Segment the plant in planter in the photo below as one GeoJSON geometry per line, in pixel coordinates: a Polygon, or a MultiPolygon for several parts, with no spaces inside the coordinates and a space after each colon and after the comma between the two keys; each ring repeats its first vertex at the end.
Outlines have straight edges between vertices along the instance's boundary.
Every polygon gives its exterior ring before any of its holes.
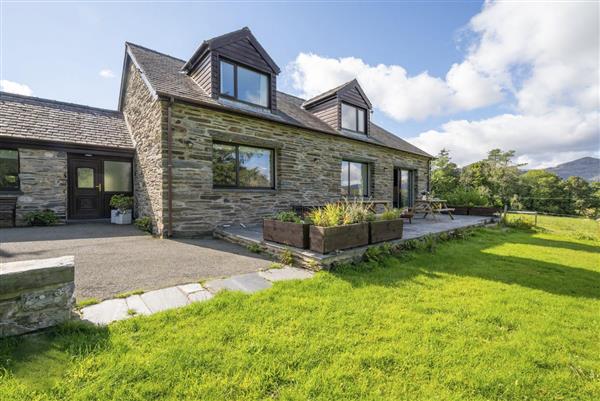
{"type": "Polygon", "coordinates": [[[392,209],[386,208],[386,210],[374,220],[369,223],[369,242],[371,244],[380,242],[393,240],[402,238],[403,229],[402,210],[400,209],[392,209]]]}
{"type": "Polygon", "coordinates": [[[471,215],[492,216],[494,213],[499,212],[499,209],[492,207],[488,207],[489,203],[486,195],[482,189],[459,188],[446,195],[449,207],[454,208],[455,210],[454,214],[463,215],[471,215]]]}
{"type": "Polygon", "coordinates": [[[133,197],[119,194],[112,196],[110,200],[111,212],[111,223],[116,224],[131,224],[132,220],[132,215],[133,197]]]}
{"type": "Polygon", "coordinates": [[[296,213],[289,211],[281,212],[271,218],[263,220],[263,239],[267,241],[271,241],[288,245],[304,249],[308,248],[309,242],[309,224],[304,222],[296,213]]]}
{"type": "Polygon", "coordinates": [[[323,254],[338,250],[352,248],[367,245],[369,241],[369,220],[371,220],[373,215],[370,206],[361,202],[353,202],[346,201],[338,203],[330,203],[321,208],[313,210],[310,214],[309,217],[313,225],[310,226],[310,249],[323,254]]]}

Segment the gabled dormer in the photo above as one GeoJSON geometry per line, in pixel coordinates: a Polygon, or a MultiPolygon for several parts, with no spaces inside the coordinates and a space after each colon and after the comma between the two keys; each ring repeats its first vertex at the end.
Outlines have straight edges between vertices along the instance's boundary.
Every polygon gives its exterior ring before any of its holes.
{"type": "Polygon", "coordinates": [[[372,106],[369,100],[356,79],[351,81],[317,96],[304,102],[303,107],[335,129],[360,134],[369,135],[370,117],[372,106]]]}
{"type": "Polygon", "coordinates": [[[240,30],[229,33],[203,42],[203,43],[181,69],[187,74],[212,98],[276,111],[276,78],[279,73],[280,69],[263,48],[248,28],[244,27],[240,30]]]}

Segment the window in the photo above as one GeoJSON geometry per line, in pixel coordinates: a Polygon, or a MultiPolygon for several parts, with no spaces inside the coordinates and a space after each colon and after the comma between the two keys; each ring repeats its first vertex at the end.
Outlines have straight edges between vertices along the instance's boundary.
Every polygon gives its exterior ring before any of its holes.
{"type": "Polygon", "coordinates": [[[106,192],[132,192],[132,177],[131,162],[111,161],[104,161],[104,183],[106,192]]]}
{"type": "Polygon", "coordinates": [[[0,190],[7,191],[14,191],[19,190],[19,157],[18,150],[10,149],[0,149],[0,190]]]}
{"type": "Polygon", "coordinates": [[[225,96],[234,98],[241,101],[257,105],[264,107],[268,107],[269,103],[269,77],[265,74],[260,73],[229,62],[221,60],[220,65],[221,78],[220,87],[220,93],[225,96]]]}
{"type": "Polygon", "coordinates": [[[365,133],[366,131],[366,110],[364,109],[348,105],[349,104],[342,103],[341,107],[342,113],[341,124],[342,122],[342,129],[345,129],[356,132],[365,133]]]}
{"type": "Polygon", "coordinates": [[[82,189],[90,189],[94,188],[94,169],[85,167],[77,167],[77,188],[82,189]]]}
{"type": "Polygon", "coordinates": [[[368,184],[368,163],[363,163],[347,161],[342,161],[341,178],[341,196],[352,198],[363,197],[369,197],[368,184]]]}
{"type": "Polygon", "coordinates": [[[273,168],[274,152],[272,149],[268,149],[241,145],[214,143],[213,148],[213,184],[215,187],[260,188],[274,188],[273,168]]]}

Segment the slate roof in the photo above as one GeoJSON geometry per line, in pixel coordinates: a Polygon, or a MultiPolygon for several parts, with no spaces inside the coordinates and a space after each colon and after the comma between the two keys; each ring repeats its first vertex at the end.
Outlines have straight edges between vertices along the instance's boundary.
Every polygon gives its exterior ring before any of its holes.
{"type": "Polygon", "coordinates": [[[207,95],[200,86],[181,70],[186,61],[131,43],[126,43],[126,49],[135,64],[142,72],[151,88],[158,96],[171,97],[198,104],[228,110],[328,134],[343,137],[387,147],[427,157],[433,157],[422,150],[371,122],[369,136],[341,131],[337,131],[309,112],[302,107],[305,100],[282,92],[277,91],[277,110],[273,112],[229,101],[218,99],[214,99],[207,95]]]}
{"type": "Polygon", "coordinates": [[[128,149],[133,149],[133,144],[121,112],[32,97],[0,92],[0,140],[5,137],[40,140],[54,142],[128,149]]]}

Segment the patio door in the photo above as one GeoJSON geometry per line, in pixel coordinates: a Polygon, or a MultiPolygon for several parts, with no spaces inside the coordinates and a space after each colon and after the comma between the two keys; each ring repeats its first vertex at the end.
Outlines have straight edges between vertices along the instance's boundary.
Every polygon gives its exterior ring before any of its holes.
{"type": "Polygon", "coordinates": [[[394,168],[393,203],[394,207],[399,208],[412,207],[414,203],[414,170],[398,168],[394,168]]]}
{"type": "Polygon", "coordinates": [[[69,217],[75,219],[93,219],[103,217],[102,190],[103,182],[101,172],[101,160],[89,157],[90,158],[69,158],[69,217]]]}

